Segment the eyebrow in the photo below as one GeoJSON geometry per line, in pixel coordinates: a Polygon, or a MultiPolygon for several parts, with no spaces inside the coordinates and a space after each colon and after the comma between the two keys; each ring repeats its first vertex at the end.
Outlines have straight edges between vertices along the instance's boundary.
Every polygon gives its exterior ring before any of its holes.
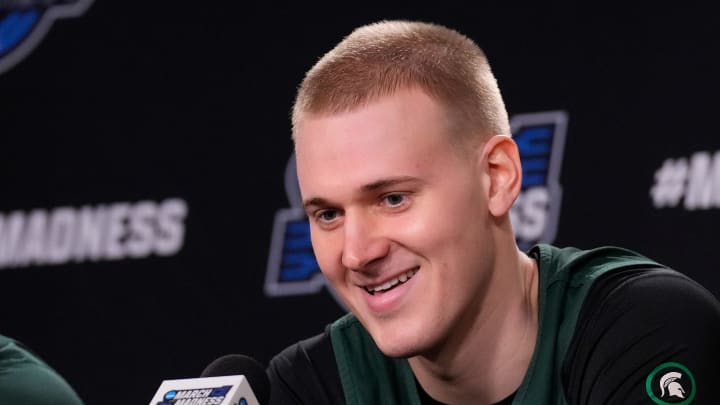
{"type": "MultiPolygon", "coordinates": [[[[360,190],[363,193],[371,192],[390,187],[400,184],[409,182],[422,183],[420,179],[410,176],[401,176],[385,179],[381,179],[371,183],[363,185],[360,190]]],[[[333,204],[329,200],[319,197],[314,197],[303,202],[303,207],[306,209],[311,206],[328,206],[333,204]]]]}
{"type": "Polygon", "coordinates": [[[385,188],[397,185],[398,184],[410,182],[421,182],[418,178],[410,176],[400,176],[386,179],[382,179],[365,185],[361,187],[362,192],[374,191],[385,188]]]}

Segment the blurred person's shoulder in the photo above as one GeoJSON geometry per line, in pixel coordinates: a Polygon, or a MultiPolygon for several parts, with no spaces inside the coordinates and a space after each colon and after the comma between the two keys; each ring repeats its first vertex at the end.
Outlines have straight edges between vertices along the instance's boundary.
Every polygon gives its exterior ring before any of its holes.
{"type": "Polygon", "coordinates": [[[82,405],[83,402],[67,381],[55,370],[24,344],[12,338],[0,334],[0,403],[32,405],[43,405],[47,404],[60,405],[82,405]]]}

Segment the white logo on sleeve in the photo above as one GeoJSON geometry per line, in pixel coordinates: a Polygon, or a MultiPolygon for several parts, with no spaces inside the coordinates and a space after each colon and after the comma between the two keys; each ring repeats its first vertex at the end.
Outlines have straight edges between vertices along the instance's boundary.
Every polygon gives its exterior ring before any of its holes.
{"type": "Polygon", "coordinates": [[[689,369],[684,365],[677,362],[666,362],[654,368],[649,374],[646,379],[645,384],[646,391],[649,397],[655,404],[662,405],[689,405],[693,404],[697,393],[697,388],[695,378],[689,369]]]}
{"type": "Polygon", "coordinates": [[[662,376],[659,382],[661,391],[661,399],[667,396],[672,397],[678,397],[684,399],[685,397],[685,391],[681,384],[676,380],[680,380],[682,378],[682,374],[678,372],[669,372],[662,376]]]}

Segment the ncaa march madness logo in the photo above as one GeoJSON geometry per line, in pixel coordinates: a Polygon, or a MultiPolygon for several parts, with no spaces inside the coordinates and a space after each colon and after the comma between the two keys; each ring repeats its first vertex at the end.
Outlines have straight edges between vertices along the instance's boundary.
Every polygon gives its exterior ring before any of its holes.
{"type": "MultiPolygon", "coordinates": [[[[219,405],[223,403],[229,392],[233,388],[232,384],[219,387],[204,388],[198,389],[170,390],[163,396],[162,400],[155,405],[219,405]]],[[[239,403],[243,403],[244,399],[239,403]]]]}
{"type": "MultiPolygon", "coordinates": [[[[521,192],[510,213],[518,245],[521,249],[526,250],[540,242],[553,243],[556,234],[561,202],[561,187],[559,181],[568,118],[565,111],[549,111],[514,115],[510,121],[513,138],[519,147],[523,169],[521,192]]],[[[265,293],[269,296],[304,295],[317,293],[325,286],[342,306],[341,301],[322,274],[315,259],[311,244],[309,222],[303,208],[296,172],[295,158],[292,154],[287,164],[285,172],[285,187],[290,207],[278,211],[275,216],[265,282],[265,293]]]]}
{"type": "Polygon", "coordinates": [[[0,0],[0,74],[8,70],[23,59],[37,46],[47,33],[54,21],[61,18],[68,18],[83,15],[93,0],[0,0]]]}

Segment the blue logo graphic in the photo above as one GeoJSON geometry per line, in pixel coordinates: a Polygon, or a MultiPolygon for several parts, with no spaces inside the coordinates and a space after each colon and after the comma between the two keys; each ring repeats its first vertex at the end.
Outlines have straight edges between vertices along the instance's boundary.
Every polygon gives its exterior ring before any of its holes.
{"type": "Polygon", "coordinates": [[[515,115],[510,121],[513,137],[519,148],[523,170],[521,192],[510,213],[518,246],[525,251],[539,242],[551,243],[555,239],[559,217],[562,191],[559,179],[563,156],[568,117],[563,110],[515,115]]]}
{"type": "Polygon", "coordinates": [[[172,401],[175,397],[177,393],[177,391],[173,390],[172,391],[168,391],[164,396],[164,400],[167,401],[172,401]]]}
{"type": "MultiPolygon", "coordinates": [[[[559,181],[567,126],[567,113],[563,111],[549,111],[514,115],[510,121],[513,137],[519,147],[523,169],[521,192],[510,213],[519,248],[526,250],[538,242],[553,243],[557,231],[562,191],[559,181]]],[[[266,271],[265,292],[268,296],[306,295],[318,293],[324,286],[333,294],[340,305],[344,305],[321,273],[312,250],[309,223],[303,208],[298,184],[294,154],[287,163],[285,174],[285,187],[290,207],[278,211],[275,216],[272,238],[266,271]]]]}
{"type": "Polygon", "coordinates": [[[227,395],[232,386],[221,386],[223,387],[213,388],[210,394],[209,393],[209,397],[223,397],[227,395]]]}
{"type": "Polygon", "coordinates": [[[265,292],[268,296],[299,295],[313,294],[319,292],[326,284],[325,278],[321,273],[316,261],[311,244],[309,223],[302,204],[297,177],[294,153],[288,161],[285,172],[285,189],[291,207],[279,210],[275,216],[274,226],[266,275],[265,292]]]}
{"type": "Polygon", "coordinates": [[[8,70],[27,56],[39,43],[44,38],[55,19],[81,16],[88,8],[93,0],[0,0],[0,74],[8,70]]]}

